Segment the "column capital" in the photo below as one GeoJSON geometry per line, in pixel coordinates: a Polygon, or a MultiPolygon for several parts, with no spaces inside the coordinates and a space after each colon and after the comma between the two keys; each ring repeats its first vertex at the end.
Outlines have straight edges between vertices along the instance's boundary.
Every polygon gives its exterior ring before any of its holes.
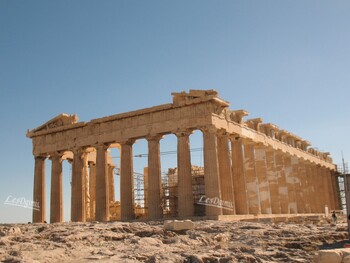
{"type": "Polygon", "coordinates": [[[55,159],[60,159],[58,160],[62,161],[62,158],[65,153],[64,151],[57,151],[49,153],[49,158],[50,160],[55,159]]]}
{"type": "Polygon", "coordinates": [[[126,140],[118,142],[121,146],[124,145],[133,145],[135,143],[136,139],[126,139],[126,140]]]}
{"type": "Polygon", "coordinates": [[[230,134],[227,130],[223,129],[217,129],[216,132],[218,136],[223,137],[229,137],[230,135],[230,134]]]}
{"type": "Polygon", "coordinates": [[[191,136],[189,135],[193,134],[193,130],[187,129],[183,130],[179,130],[173,133],[178,137],[191,136]]]}
{"type": "Polygon", "coordinates": [[[200,129],[204,134],[207,133],[217,133],[217,129],[218,130],[216,126],[214,125],[207,125],[200,128],[200,129]]]}
{"type": "Polygon", "coordinates": [[[47,156],[46,154],[42,154],[38,155],[34,155],[34,159],[37,160],[44,160],[48,157],[47,156]]]}
{"type": "Polygon", "coordinates": [[[231,142],[241,140],[242,142],[242,137],[241,137],[237,134],[230,134],[228,137],[231,142]]]}
{"type": "Polygon", "coordinates": [[[147,141],[160,141],[163,137],[163,135],[161,134],[151,134],[146,137],[147,141]]]}
{"type": "Polygon", "coordinates": [[[93,147],[97,150],[98,149],[108,150],[110,146],[110,143],[99,143],[101,144],[97,144],[93,147]]]}

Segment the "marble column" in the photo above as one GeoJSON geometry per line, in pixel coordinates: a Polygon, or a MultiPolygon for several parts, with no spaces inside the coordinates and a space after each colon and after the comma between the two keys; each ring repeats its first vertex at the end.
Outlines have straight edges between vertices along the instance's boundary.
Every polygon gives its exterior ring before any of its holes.
{"type": "Polygon", "coordinates": [[[56,153],[52,154],[51,155],[51,163],[52,161],[51,170],[51,181],[50,212],[50,223],[64,222],[63,221],[63,200],[62,173],[62,154],[56,153]]]}
{"type": "Polygon", "coordinates": [[[275,161],[275,151],[273,148],[269,147],[265,147],[266,160],[267,174],[267,178],[269,182],[270,195],[271,205],[272,214],[281,214],[281,207],[279,195],[278,182],[278,178],[276,170],[275,161]]]}
{"type": "Polygon", "coordinates": [[[194,215],[194,203],[192,185],[191,159],[190,152],[190,148],[189,135],[192,134],[192,131],[184,131],[182,132],[177,132],[176,135],[178,140],[177,143],[177,156],[178,178],[178,213],[179,217],[190,217],[194,215]]]}
{"type": "Polygon", "coordinates": [[[289,212],[289,206],[288,189],[286,181],[286,179],[284,167],[284,155],[286,155],[282,152],[277,150],[275,153],[275,166],[278,184],[278,190],[280,202],[281,210],[281,214],[288,214],[289,212]]]}
{"type": "Polygon", "coordinates": [[[335,202],[336,193],[334,191],[332,179],[332,175],[329,169],[325,168],[324,167],[326,176],[329,192],[330,205],[329,206],[331,210],[336,210],[336,200],[335,202]]]}
{"type": "Polygon", "coordinates": [[[244,171],[243,150],[242,140],[240,137],[232,136],[230,138],[231,142],[232,166],[232,175],[233,183],[234,191],[233,189],[234,194],[236,214],[244,215],[249,214],[246,184],[244,171]]]}
{"type": "Polygon", "coordinates": [[[95,220],[100,221],[109,221],[109,197],[108,174],[107,161],[108,151],[109,145],[103,145],[96,146],[96,188],[95,192],[96,196],[95,209],[95,220]]]}
{"type": "Polygon", "coordinates": [[[309,187],[310,199],[309,204],[310,202],[310,207],[311,213],[317,213],[318,211],[318,201],[319,199],[317,195],[316,190],[317,189],[315,181],[316,181],[315,177],[316,178],[314,170],[314,164],[307,162],[306,165],[307,178],[309,187]]]}
{"type": "Polygon", "coordinates": [[[323,192],[321,180],[320,180],[318,172],[318,167],[316,164],[312,164],[312,172],[314,188],[315,201],[315,205],[316,213],[323,213],[324,211],[324,205],[323,196],[324,192],[323,192]]]}
{"type": "Polygon", "coordinates": [[[120,170],[121,174],[120,181],[120,188],[121,210],[121,220],[130,220],[135,218],[134,201],[134,184],[133,161],[133,154],[132,147],[135,140],[130,140],[121,143],[121,159],[120,170]]]}
{"type": "Polygon", "coordinates": [[[225,131],[220,130],[217,135],[218,153],[219,169],[219,173],[221,193],[222,201],[228,204],[223,207],[223,215],[235,215],[235,204],[233,184],[232,173],[231,161],[229,145],[229,134],[225,131]]]}
{"type": "Polygon", "coordinates": [[[265,146],[256,144],[254,147],[254,155],[255,159],[256,173],[258,181],[259,195],[261,209],[261,213],[264,214],[271,214],[272,212],[271,204],[270,193],[269,181],[267,175],[267,170],[266,157],[265,146]]]}
{"type": "Polygon", "coordinates": [[[259,184],[256,172],[254,153],[254,143],[251,141],[246,140],[243,142],[244,148],[244,163],[246,182],[248,202],[249,204],[249,214],[258,215],[256,214],[261,214],[261,210],[259,194],[259,184]]]}
{"type": "Polygon", "coordinates": [[[148,219],[158,219],[163,217],[163,212],[161,200],[162,185],[161,182],[161,174],[160,151],[160,139],[163,137],[160,135],[151,136],[147,137],[148,143],[148,195],[147,193],[148,201],[147,205],[148,209],[148,219]]]}
{"type": "MultiPolygon", "coordinates": [[[[211,198],[217,198],[221,200],[221,193],[219,173],[219,167],[217,149],[217,142],[216,127],[208,127],[202,130],[203,134],[204,144],[204,173],[205,193],[205,197],[214,200],[211,198]]],[[[217,206],[207,204],[205,208],[206,214],[208,216],[213,216],[222,215],[222,208],[217,206]]]]}
{"type": "Polygon", "coordinates": [[[297,212],[297,202],[295,188],[295,180],[292,166],[291,157],[289,154],[285,154],[284,157],[284,166],[286,181],[288,192],[288,212],[291,214],[296,214],[297,212]]]}
{"type": "Polygon", "coordinates": [[[92,221],[95,220],[96,201],[96,164],[92,162],[90,162],[89,165],[90,169],[89,178],[89,187],[90,205],[90,218],[92,221]]]}
{"type": "Polygon", "coordinates": [[[115,193],[114,176],[114,172],[115,166],[111,164],[109,165],[108,166],[109,188],[109,201],[112,203],[116,202],[115,201],[115,193]]]}
{"type": "Polygon", "coordinates": [[[33,208],[33,216],[32,214],[33,223],[43,223],[46,219],[46,196],[45,169],[45,161],[46,157],[42,156],[35,156],[34,178],[34,180],[33,201],[39,206],[33,208]]]}
{"type": "Polygon", "coordinates": [[[304,204],[303,205],[304,213],[311,213],[311,204],[310,204],[312,196],[311,198],[310,193],[310,188],[307,175],[306,161],[302,160],[299,160],[299,174],[301,186],[301,188],[303,196],[303,200],[302,200],[304,204]]]}
{"type": "Polygon", "coordinates": [[[76,149],[73,151],[74,157],[72,167],[72,174],[71,209],[71,221],[76,222],[86,222],[86,214],[85,207],[86,209],[85,177],[85,171],[87,164],[87,154],[84,149],[76,149]]]}
{"type": "Polygon", "coordinates": [[[301,182],[301,172],[302,170],[300,162],[298,157],[292,155],[291,160],[292,169],[293,177],[293,187],[295,192],[296,200],[296,205],[297,209],[296,213],[305,213],[305,199],[301,182]]]}
{"type": "Polygon", "coordinates": [[[340,199],[339,192],[340,194],[339,189],[338,177],[335,172],[329,171],[331,176],[332,190],[333,188],[334,198],[334,204],[335,210],[340,210],[342,209],[340,199]]]}
{"type": "Polygon", "coordinates": [[[323,205],[327,205],[327,207],[329,208],[329,212],[331,210],[333,206],[331,201],[332,195],[331,191],[331,187],[329,187],[328,175],[327,172],[326,168],[322,167],[320,167],[320,177],[321,175],[322,182],[324,189],[324,198],[325,204],[323,205]]]}

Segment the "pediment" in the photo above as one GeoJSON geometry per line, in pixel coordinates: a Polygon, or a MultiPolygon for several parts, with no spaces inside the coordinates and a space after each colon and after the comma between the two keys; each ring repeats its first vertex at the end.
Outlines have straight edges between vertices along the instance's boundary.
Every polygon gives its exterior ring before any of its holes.
{"type": "Polygon", "coordinates": [[[59,115],[48,121],[42,125],[32,130],[31,133],[33,133],[41,131],[53,129],[55,128],[64,126],[74,124],[78,122],[78,116],[75,114],[71,115],[63,113],[59,115]]]}

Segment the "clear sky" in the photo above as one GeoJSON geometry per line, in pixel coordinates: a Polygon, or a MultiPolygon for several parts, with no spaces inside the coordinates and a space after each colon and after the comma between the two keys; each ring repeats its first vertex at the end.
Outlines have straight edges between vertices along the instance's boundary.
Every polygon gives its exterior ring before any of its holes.
{"type": "MultiPolygon", "coordinates": [[[[222,98],[229,101],[231,109],[245,109],[250,112],[250,118],[260,117],[308,140],[320,150],[331,152],[335,163],[340,163],[342,150],[346,161],[350,159],[349,123],[350,71],[350,2],[334,0],[280,1],[221,0],[151,1],[100,1],[79,0],[41,1],[0,0],[0,135],[1,141],[0,164],[0,222],[31,222],[31,210],[2,204],[10,196],[32,200],[34,160],[32,154],[31,140],[25,137],[26,129],[33,129],[62,112],[70,114],[76,113],[81,121],[171,102],[171,92],[193,89],[216,89],[222,98]]],[[[69,166],[64,167],[65,179],[65,213],[69,206],[69,166]]],[[[176,150],[176,141],[172,138],[167,138],[162,144],[162,150],[176,150]]],[[[144,153],[145,142],[139,142],[134,152],[144,153]]],[[[48,188],[50,174],[48,170],[48,188]]]]}

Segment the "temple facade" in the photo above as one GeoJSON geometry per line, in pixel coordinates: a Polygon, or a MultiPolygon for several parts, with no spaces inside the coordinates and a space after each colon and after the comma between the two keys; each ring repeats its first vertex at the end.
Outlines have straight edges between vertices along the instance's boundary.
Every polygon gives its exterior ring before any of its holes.
{"type": "Polygon", "coordinates": [[[230,110],[228,102],[218,97],[218,93],[213,90],[192,90],[188,92],[172,93],[172,103],[96,119],[86,122],[79,122],[76,115],[61,114],[37,128],[27,132],[27,137],[32,139],[35,164],[34,171],[34,188],[33,201],[39,202],[40,210],[33,210],[33,222],[44,222],[46,213],[45,164],[46,160],[51,160],[50,222],[63,222],[62,163],[65,159],[72,163],[71,221],[84,221],[88,220],[107,221],[111,219],[110,205],[114,203],[114,179],[113,172],[115,165],[110,155],[110,149],[116,147],[120,149],[121,156],[120,163],[120,220],[135,220],[135,208],[133,158],[133,144],[140,139],[146,139],[148,143],[148,165],[145,177],[145,217],[150,220],[163,218],[160,141],[164,135],[173,134],[177,136],[177,153],[176,186],[173,190],[176,197],[175,215],[180,218],[188,218],[198,215],[217,218],[223,215],[298,214],[323,213],[326,205],[332,210],[340,209],[336,168],[328,153],[318,151],[311,147],[309,142],[273,124],[265,123],[259,118],[243,120],[249,113],[244,110],[230,110]],[[196,129],[203,133],[203,155],[204,163],[201,184],[203,194],[199,196],[194,190],[189,137],[196,129]]]}

